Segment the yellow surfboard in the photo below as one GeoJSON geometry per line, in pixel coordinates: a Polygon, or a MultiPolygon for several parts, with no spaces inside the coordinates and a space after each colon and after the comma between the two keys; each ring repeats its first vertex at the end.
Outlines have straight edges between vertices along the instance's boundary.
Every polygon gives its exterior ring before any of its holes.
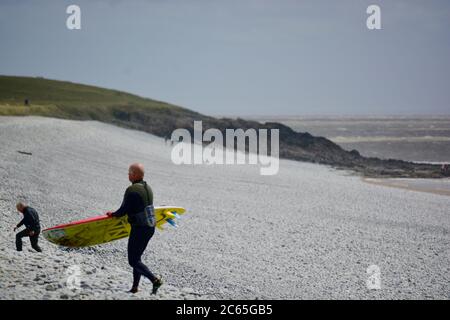
{"type": "MultiPolygon", "coordinates": [[[[96,245],[124,238],[129,236],[131,226],[127,220],[127,215],[119,218],[103,215],[74,222],[67,224],[61,225],[46,229],[42,231],[43,236],[49,241],[58,245],[69,247],[83,247],[96,245]]],[[[163,226],[166,222],[176,227],[176,220],[180,215],[185,213],[185,209],[181,207],[163,206],[155,207],[156,227],[163,230],[163,226]]]]}

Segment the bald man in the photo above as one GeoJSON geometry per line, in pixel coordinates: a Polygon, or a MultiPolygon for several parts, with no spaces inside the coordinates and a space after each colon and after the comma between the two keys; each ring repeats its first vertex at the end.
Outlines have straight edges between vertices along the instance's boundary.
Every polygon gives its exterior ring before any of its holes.
{"type": "Polygon", "coordinates": [[[17,251],[22,251],[22,237],[29,237],[31,244],[32,248],[38,252],[42,251],[38,244],[38,240],[40,232],[40,225],[39,216],[36,210],[28,206],[21,202],[16,204],[16,208],[19,212],[23,214],[23,219],[19,223],[14,229],[14,232],[23,225],[27,228],[16,234],[16,247],[17,251]]]}
{"type": "Polygon", "coordinates": [[[133,269],[133,284],[130,292],[134,293],[138,292],[139,281],[142,275],[148,278],[153,284],[152,294],[156,294],[158,289],[162,284],[161,278],[157,278],[140,259],[155,231],[155,220],[153,204],[153,193],[151,188],[144,180],[144,166],[138,162],[129,167],[128,177],[132,185],[127,188],[121,207],[116,212],[107,212],[108,216],[117,217],[128,215],[128,220],[131,226],[131,230],[128,243],[128,259],[129,263],[133,269]]]}

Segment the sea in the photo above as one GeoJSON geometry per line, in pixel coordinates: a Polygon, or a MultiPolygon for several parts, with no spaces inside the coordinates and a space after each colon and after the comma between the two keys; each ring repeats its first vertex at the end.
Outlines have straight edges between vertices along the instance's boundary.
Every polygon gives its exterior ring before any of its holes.
{"type": "MultiPolygon", "coordinates": [[[[273,121],[280,122],[299,132],[308,132],[312,135],[326,137],[346,150],[357,150],[361,155],[369,157],[376,157],[384,159],[398,159],[421,163],[450,164],[450,115],[445,116],[412,116],[408,117],[400,116],[352,117],[321,116],[260,117],[246,117],[250,119],[262,122],[273,121]]],[[[386,186],[436,194],[440,196],[450,196],[450,178],[438,179],[362,179],[367,182],[386,186]]]]}
{"type": "Polygon", "coordinates": [[[291,116],[287,117],[257,117],[251,118],[262,122],[271,121],[280,122],[299,132],[308,132],[316,136],[323,136],[336,143],[346,150],[351,150],[355,149],[365,156],[386,159],[399,159],[417,162],[440,163],[450,163],[450,115],[448,116],[430,116],[402,117],[398,116],[372,117],[334,117],[330,116],[312,117],[291,116]]]}

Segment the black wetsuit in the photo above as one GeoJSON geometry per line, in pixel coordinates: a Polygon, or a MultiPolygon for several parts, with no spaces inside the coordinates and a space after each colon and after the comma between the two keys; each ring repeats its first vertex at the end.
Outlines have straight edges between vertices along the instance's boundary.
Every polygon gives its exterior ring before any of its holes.
{"type": "Polygon", "coordinates": [[[133,269],[133,288],[138,286],[142,275],[148,278],[153,284],[157,279],[144,263],[140,260],[146,248],[155,231],[156,227],[140,223],[136,217],[139,214],[143,213],[146,206],[153,205],[153,194],[151,188],[142,180],[133,183],[126,191],[124,197],[121,207],[111,215],[118,217],[128,214],[128,220],[131,225],[131,230],[128,243],[128,259],[129,263],[133,269]]]}
{"type": "Polygon", "coordinates": [[[39,252],[43,251],[38,245],[38,239],[41,229],[40,227],[39,216],[36,210],[30,207],[26,207],[23,212],[24,217],[17,226],[17,228],[22,227],[20,226],[25,225],[26,229],[16,234],[16,245],[17,251],[22,251],[22,237],[29,237],[31,244],[32,248],[39,252]],[[34,234],[30,235],[33,230],[34,234]]]}

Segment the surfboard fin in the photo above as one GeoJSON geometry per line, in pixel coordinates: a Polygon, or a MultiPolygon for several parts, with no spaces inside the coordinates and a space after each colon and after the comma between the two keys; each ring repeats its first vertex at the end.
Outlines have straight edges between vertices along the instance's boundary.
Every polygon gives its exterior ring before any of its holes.
{"type": "Polygon", "coordinates": [[[177,228],[177,225],[173,219],[167,219],[166,221],[171,225],[176,228],[177,228]]]}
{"type": "Polygon", "coordinates": [[[174,216],[178,219],[181,219],[181,217],[178,213],[174,212],[173,211],[174,216]]]}
{"type": "Polygon", "coordinates": [[[164,213],[164,214],[166,218],[166,220],[171,219],[175,219],[176,217],[172,212],[168,211],[164,213]]]}

